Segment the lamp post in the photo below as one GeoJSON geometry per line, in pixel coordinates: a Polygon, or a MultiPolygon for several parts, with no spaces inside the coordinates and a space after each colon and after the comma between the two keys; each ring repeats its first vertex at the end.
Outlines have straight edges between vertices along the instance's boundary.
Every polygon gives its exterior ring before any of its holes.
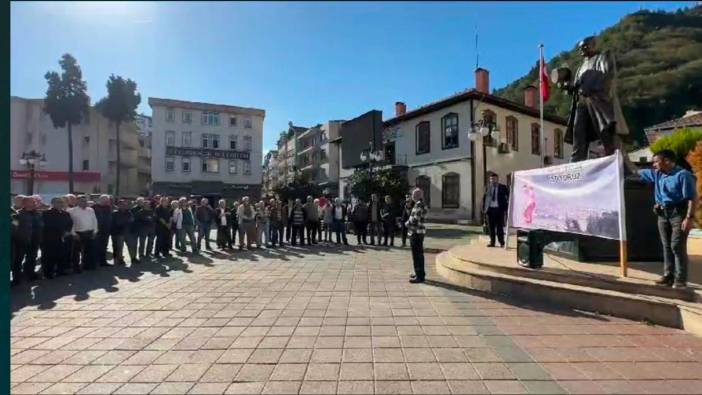
{"type": "Polygon", "coordinates": [[[23,153],[19,161],[20,165],[26,166],[29,170],[30,173],[28,189],[28,195],[33,195],[34,189],[35,171],[37,167],[42,167],[47,163],[44,155],[32,150],[33,151],[23,153]]]}
{"type": "Polygon", "coordinates": [[[483,176],[483,180],[484,182],[487,174],[486,148],[485,138],[494,138],[492,133],[499,133],[500,131],[497,124],[490,118],[486,119],[481,119],[472,123],[468,135],[469,139],[474,143],[482,137],[483,138],[482,142],[483,176]]]}

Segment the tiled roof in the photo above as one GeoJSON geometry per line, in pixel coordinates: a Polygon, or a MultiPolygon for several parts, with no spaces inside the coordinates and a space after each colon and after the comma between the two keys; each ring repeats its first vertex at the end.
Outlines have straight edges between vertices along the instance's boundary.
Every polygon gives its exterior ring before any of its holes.
{"type": "MultiPolygon", "coordinates": [[[[392,126],[404,121],[412,119],[441,109],[452,105],[458,103],[473,99],[488,103],[538,118],[540,116],[539,109],[532,108],[497,96],[480,92],[474,89],[469,89],[464,91],[407,112],[403,115],[389,119],[384,122],[385,127],[392,126]]],[[[567,120],[561,117],[551,114],[544,113],[544,120],[566,126],[567,120]]]]}
{"type": "Polygon", "coordinates": [[[148,102],[151,107],[158,106],[180,108],[192,109],[206,111],[217,111],[235,113],[240,113],[265,117],[265,110],[261,109],[228,105],[185,101],[179,100],[149,97],[148,102]]]}
{"type": "Polygon", "coordinates": [[[702,126],[702,112],[698,112],[691,115],[667,121],[648,127],[643,130],[648,131],[654,131],[664,129],[674,129],[686,127],[697,127],[702,126]]]}

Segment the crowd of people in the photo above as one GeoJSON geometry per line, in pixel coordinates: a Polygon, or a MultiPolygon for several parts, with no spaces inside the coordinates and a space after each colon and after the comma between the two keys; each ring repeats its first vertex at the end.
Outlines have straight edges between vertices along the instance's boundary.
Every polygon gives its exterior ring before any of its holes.
{"type": "MultiPolygon", "coordinates": [[[[210,234],[216,232],[215,244],[219,250],[228,251],[258,248],[278,248],[287,244],[312,246],[321,243],[348,244],[347,233],[352,228],[360,245],[376,245],[393,246],[396,232],[401,231],[402,247],[406,246],[409,234],[415,255],[415,239],[420,232],[423,238],[423,220],[426,210],[422,204],[417,205],[409,193],[401,205],[395,205],[389,195],[381,199],[375,193],[367,203],[359,199],[344,201],[323,196],[284,201],[278,196],[265,198],[254,204],[248,197],[231,202],[222,199],[211,205],[207,198],[175,198],[157,195],[151,198],[139,197],[132,201],[124,199],[114,200],[110,195],[102,195],[94,202],[87,196],[70,194],[51,199],[50,205],[46,205],[38,195],[15,197],[11,208],[12,230],[11,252],[13,285],[36,280],[96,269],[100,266],[110,266],[108,250],[110,239],[113,265],[125,265],[125,245],[131,266],[147,260],[170,257],[174,249],[184,253],[200,254],[203,243],[206,250],[212,250],[210,234]],[[35,271],[39,260],[41,272],[35,271]]],[[[423,270],[414,277],[423,280],[423,270]]]]}

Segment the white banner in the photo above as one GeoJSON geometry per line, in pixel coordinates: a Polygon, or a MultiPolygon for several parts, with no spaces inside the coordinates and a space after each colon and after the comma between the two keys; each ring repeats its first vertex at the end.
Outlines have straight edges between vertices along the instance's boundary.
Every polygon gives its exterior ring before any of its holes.
{"type": "Polygon", "coordinates": [[[619,240],[626,240],[624,203],[623,205],[623,160],[619,151],[615,155],[574,163],[515,172],[513,178],[509,217],[511,227],[526,229],[539,229],[587,235],[619,240]]]}

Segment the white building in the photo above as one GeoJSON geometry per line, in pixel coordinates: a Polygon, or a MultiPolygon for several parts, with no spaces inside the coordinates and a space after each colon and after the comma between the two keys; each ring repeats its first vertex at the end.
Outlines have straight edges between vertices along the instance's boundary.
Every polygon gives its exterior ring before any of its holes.
{"type": "MultiPolygon", "coordinates": [[[[35,171],[34,193],[49,195],[64,194],[69,192],[68,159],[68,137],[66,128],[58,129],[54,127],[50,117],[43,109],[44,103],[43,99],[30,99],[11,97],[10,156],[11,182],[11,194],[27,194],[29,189],[30,175],[29,169],[19,163],[23,152],[35,151],[44,155],[47,163],[35,171]]],[[[74,193],[113,193],[116,179],[116,130],[114,125],[100,114],[94,107],[90,107],[87,117],[80,124],[72,126],[73,148],[74,193]]],[[[138,180],[138,159],[140,150],[135,122],[121,125],[121,165],[120,196],[134,196],[144,191],[138,180]]]]}
{"type": "Polygon", "coordinates": [[[338,120],[334,121],[330,121],[315,126],[306,130],[297,136],[297,165],[300,172],[308,177],[311,182],[329,190],[332,194],[336,194],[338,189],[339,171],[340,166],[339,155],[339,146],[336,144],[330,144],[330,140],[334,140],[340,136],[340,128],[343,121],[338,120]]]}
{"type": "Polygon", "coordinates": [[[261,192],[262,168],[262,134],[265,111],[260,109],[157,98],[149,98],[153,120],[151,169],[152,189],[155,194],[164,194],[177,196],[198,195],[219,195],[229,198],[238,198],[244,196],[259,197],[261,192]]]}
{"type": "MultiPolygon", "coordinates": [[[[489,79],[487,70],[477,69],[476,74],[476,88],[449,97],[408,112],[403,102],[396,103],[396,116],[385,121],[384,140],[395,143],[395,154],[394,163],[407,166],[409,184],[424,189],[426,202],[429,207],[428,219],[451,220],[459,219],[480,222],[481,202],[488,171],[499,174],[501,182],[509,184],[512,171],[539,167],[543,165],[539,135],[538,91],[532,86],[524,91],[525,103],[517,103],[489,94],[489,79]],[[468,136],[472,126],[481,119],[497,125],[492,136],[471,141],[468,136]]],[[[563,143],[566,120],[546,113],[544,117],[545,152],[543,161],[547,164],[566,163],[569,159],[572,147],[563,143]]]]}
{"type": "Polygon", "coordinates": [[[152,117],[142,114],[137,114],[135,121],[137,127],[138,139],[140,147],[138,159],[138,183],[149,195],[151,190],[151,139],[153,126],[152,117]]]}

